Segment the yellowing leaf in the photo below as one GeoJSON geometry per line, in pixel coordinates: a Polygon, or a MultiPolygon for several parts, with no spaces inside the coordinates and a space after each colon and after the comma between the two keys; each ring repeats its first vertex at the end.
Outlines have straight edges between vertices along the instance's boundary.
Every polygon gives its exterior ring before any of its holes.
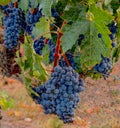
{"type": "Polygon", "coordinates": [[[11,0],[0,0],[0,5],[5,5],[9,4],[11,0]]]}

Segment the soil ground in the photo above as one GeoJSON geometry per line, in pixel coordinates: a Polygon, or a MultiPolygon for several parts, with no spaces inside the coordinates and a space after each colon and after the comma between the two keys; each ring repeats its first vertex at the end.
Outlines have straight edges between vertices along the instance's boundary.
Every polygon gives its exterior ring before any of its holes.
{"type": "MultiPolygon", "coordinates": [[[[43,111],[42,106],[38,105],[37,106],[34,102],[27,93],[27,92],[24,85],[19,81],[0,77],[1,78],[0,83],[0,90],[5,90],[7,94],[13,98],[15,102],[15,107],[6,111],[1,110],[2,119],[0,121],[0,128],[120,128],[120,80],[116,80],[112,77],[110,77],[106,80],[102,79],[100,79],[96,81],[91,79],[92,78],[87,78],[85,81],[86,83],[84,92],[80,93],[81,100],[75,112],[76,114],[74,123],[70,124],[64,124],[54,115],[45,115],[43,111]]],[[[120,60],[115,66],[113,70],[111,76],[116,76],[120,78],[120,60]]]]}

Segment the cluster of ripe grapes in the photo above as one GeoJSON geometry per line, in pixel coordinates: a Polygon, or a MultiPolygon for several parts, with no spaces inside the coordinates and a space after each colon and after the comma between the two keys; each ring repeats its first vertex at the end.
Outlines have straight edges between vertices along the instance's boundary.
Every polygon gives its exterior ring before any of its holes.
{"type": "Polygon", "coordinates": [[[108,25],[108,27],[111,33],[109,36],[112,42],[112,46],[113,48],[117,46],[116,39],[115,41],[117,30],[117,25],[116,21],[112,21],[112,23],[108,25]]]}
{"type": "MultiPolygon", "coordinates": [[[[109,36],[112,42],[111,44],[113,48],[117,46],[116,39],[116,34],[118,29],[117,24],[117,22],[116,21],[112,21],[108,26],[109,30],[110,30],[111,34],[109,34],[109,36]]],[[[98,38],[102,38],[102,34],[100,33],[98,33],[98,38]]]]}
{"type": "Polygon", "coordinates": [[[47,41],[44,37],[41,37],[37,40],[35,40],[33,45],[34,49],[37,54],[42,55],[42,51],[45,46],[45,44],[48,44],[49,50],[50,51],[49,54],[49,63],[52,63],[54,60],[55,48],[55,44],[54,44],[52,39],[48,39],[47,41]]]}
{"type": "Polygon", "coordinates": [[[5,30],[4,43],[7,49],[11,50],[18,46],[19,40],[20,35],[22,30],[25,28],[25,24],[24,20],[25,20],[24,14],[21,9],[12,7],[10,6],[8,6],[5,10],[5,12],[7,15],[6,14],[3,20],[4,30],[5,30]]]}
{"type": "Polygon", "coordinates": [[[30,9],[27,13],[26,17],[26,21],[27,25],[26,26],[26,32],[31,35],[32,35],[32,31],[35,25],[40,19],[42,16],[42,9],[39,9],[39,6],[33,10],[31,13],[30,9]]]}
{"type": "Polygon", "coordinates": [[[46,83],[41,85],[37,87],[34,87],[33,90],[40,96],[33,95],[33,98],[36,102],[37,103],[42,105],[46,114],[57,114],[60,119],[64,121],[64,123],[68,123],[73,122],[74,118],[74,110],[77,106],[78,103],[80,99],[79,98],[79,93],[84,90],[84,82],[79,78],[79,74],[75,72],[72,67],[62,67],[58,66],[54,68],[54,72],[51,73],[51,77],[49,79],[46,83]]]}
{"type": "Polygon", "coordinates": [[[39,20],[42,16],[42,9],[37,8],[39,7],[39,6],[34,9],[33,10],[33,11],[28,10],[27,15],[26,13],[26,17],[25,15],[21,9],[17,7],[15,7],[13,3],[8,4],[10,5],[0,6],[0,8],[4,13],[5,15],[3,19],[3,24],[5,31],[4,43],[6,48],[10,50],[14,49],[15,48],[19,45],[19,37],[25,32],[26,32],[31,35],[32,35],[32,32],[33,28],[35,25],[39,20]]]}
{"type": "Polygon", "coordinates": [[[110,59],[106,57],[102,56],[102,60],[101,60],[100,64],[96,64],[94,68],[94,70],[100,73],[106,78],[109,74],[112,68],[112,63],[110,59]]]}

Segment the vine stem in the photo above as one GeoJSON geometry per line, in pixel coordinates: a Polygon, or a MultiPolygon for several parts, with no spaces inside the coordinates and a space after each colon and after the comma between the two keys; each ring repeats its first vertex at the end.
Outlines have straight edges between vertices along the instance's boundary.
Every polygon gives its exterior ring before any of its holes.
{"type": "Polygon", "coordinates": [[[68,66],[72,66],[71,65],[66,55],[64,53],[63,56],[65,60],[65,62],[66,62],[68,66]]]}
{"type": "Polygon", "coordinates": [[[14,5],[15,8],[18,8],[18,2],[15,2],[14,5]]]}
{"type": "Polygon", "coordinates": [[[58,29],[57,34],[58,32],[57,44],[56,45],[54,57],[54,66],[55,68],[58,64],[59,56],[60,46],[61,42],[61,38],[63,34],[61,31],[61,29],[58,29]]]}
{"type": "Polygon", "coordinates": [[[4,27],[0,25],[0,28],[4,30],[4,27]]]}
{"type": "Polygon", "coordinates": [[[60,56],[59,55],[60,51],[61,39],[61,38],[63,34],[61,31],[65,24],[66,26],[67,22],[68,21],[63,21],[61,28],[58,28],[57,33],[58,34],[56,46],[55,50],[54,59],[54,66],[55,68],[58,64],[58,61],[60,56]]]}

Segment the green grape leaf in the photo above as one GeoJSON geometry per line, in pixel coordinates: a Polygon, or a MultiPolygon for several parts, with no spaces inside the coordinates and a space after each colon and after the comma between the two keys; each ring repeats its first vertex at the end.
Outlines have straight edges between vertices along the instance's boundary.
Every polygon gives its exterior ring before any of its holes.
{"type": "Polygon", "coordinates": [[[49,20],[48,20],[44,17],[43,16],[40,20],[35,26],[32,32],[33,36],[38,39],[39,39],[40,36],[43,36],[47,38],[51,38],[50,29],[50,24],[49,20]]]}
{"type": "MultiPolygon", "coordinates": [[[[43,67],[41,63],[42,59],[39,55],[35,54],[34,55],[34,69],[32,70],[37,71],[38,71],[40,75],[39,74],[39,78],[43,81],[45,81],[47,76],[47,74],[43,67]]],[[[38,74],[37,73],[37,75],[38,75],[38,74]]]]}
{"type": "Polygon", "coordinates": [[[61,17],[63,18],[63,19],[68,21],[69,22],[73,21],[73,22],[77,20],[77,19],[83,17],[81,18],[85,17],[85,15],[87,11],[87,6],[82,4],[78,4],[78,5],[71,6],[67,11],[66,9],[61,17]]]}
{"type": "Polygon", "coordinates": [[[117,10],[117,20],[118,18],[117,24],[118,22],[117,26],[118,28],[116,29],[118,29],[117,33],[116,37],[117,35],[117,41],[120,45],[120,8],[118,9],[117,10]]]}
{"type": "Polygon", "coordinates": [[[10,3],[12,1],[10,0],[0,0],[0,5],[6,5],[10,3]]]}
{"type": "Polygon", "coordinates": [[[81,68],[85,70],[87,69],[91,69],[96,63],[100,62],[101,58],[101,54],[107,57],[110,57],[111,42],[109,36],[109,31],[107,25],[109,23],[110,23],[113,17],[108,13],[98,8],[94,5],[91,5],[90,8],[86,14],[86,18],[83,17],[83,20],[81,17],[76,20],[72,25],[66,25],[63,30],[63,35],[61,40],[62,42],[63,51],[65,52],[73,47],[73,46],[76,42],[78,38],[79,34],[84,34],[85,38],[81,46],[80,47],[80,51],[78,49],[78,52],[80,52],[80,57],[81,68]],[[100,33],[102,34],[102,38],[98,38],[98,33],[100,33]]]}
{"type": "Polygon", "coordinates": [[[13,108],[15,103],[13,99],[9,97],[8,100],[8,106],[9,108],[13,108]]]}
{"type": "Polygon", "coordinates": [[[113,54],[112,56],[115,62],[119,60],[120,54],[120,8],[118,9],[117,10],[117,30],[118,30],[116,35],[116,39],[117,47],[114,49],[113,54]]]}
{"type": "Polygon", "coordinates": [[[18,3],[19,8],[20,8],[25,11],[29,10],[28,9],[28,0],[20,0],[19,5],[18,3]]]}
{"type": "Polygon", "coordinates": [[[49,53],[50,53],[48,45],[47,45],[43,48],[42,52],[43,58],[42,56],[42,61],[46,66],[49,65],[49,53]]]}
{"type": "Polygon", "coordinates": [[[113,0],[104,0],[104,4],[107,6],[109,4],[111,4],[109,3],[113,0]]]}
{"type": "Polygon", "coordinates": [[[0,98],[0,106],[1,106],[3,110],[7,110],[9,107],[8,103],[6,98],[2,98],[1,100],[0,98]]]}
{"type": "MultiPolygon", "coordinates": [[[[29,0],[31,6],[31,8],[36,8],[37,7],[39,3],[38,0],[29,0]]],[[[28,1],[28,0],[27,0],[27,1],[28,1]]]]}
{"type": "Polygon", "coordinates": [[[107,12],[101,9],[96,7],[95,5],[91,5],[87,14],[88,21],[89,20],[93,22],[94,22],[95,26],[97,27],[99,31],[97,32],[102,33],[103,37],[102,38],[105,44],[109,47],[110,47],[109,43],[107,42],[110,42],[110,38],[108,37],[109,31],[107,25],[112,21],[113,17],[107,12]]]}
{"type": "Polygon", "coordinates": [[[18,0],[12,0],[12,3],[18,2],[18,0]]]}
{"type": "Polygon", "coordinates": [[[115,14],[116,12],[116,10],[120,8],[120,1],[118,0],[112,0],[111,2],[111,6],[114,12],[115,14]]]}
{"type": "Polygon", "coordinates": [[[32,69],[30,71],[31,73],[29,74],[32,74],[33,62],[33,49],[32,42],[33,42],[31,38],[28,36],[29,37],[25,37],[25,41],[24,46],[25,55],[26,59],[24,63],[24,68],[25,72],[27,69],[32,69]]]}
{"type": "Polygon", "coordinates": [[[24,81],[27,88],[29,91],[29,89],[31,85],[31,80],[32,82],[31,78],[29,78],[25,76],[24,77],[24,81]]]}
{"type": "Polygon", "coordinates": [[[0,91],[0,96],[4,98],[8,98],[8,96],[5,91],[0,91]]]}
{"type": "Polygon", "coordinates": [[[98,26],[98,25],[91,21],[89,21],[89,25],[88,30],[86,33],[85,37],[85,41],[82,43],[81,48],[81,53],[80,60],[82,68],[87,69],[85,68],[91,69],[96,63],[100,62],[101,58],[101,55],[108,57],[110,57],[110,52],[111,44],[108,34],[98,26]],[[98,33],[101,33],[102,34],[102,38],[98,38],[98,33]],[[105,42],[106,41],[108,42],[105,42]]]}
{"type": "Polygon", "coordinates": [[[3,110],[7,110],[9,108],[13,108],[14,106],[14,100],[7,95],[5,91],[0,91],[0,106],[1,106],[3,110]]]}
{"type": "Polygon", "coordinates": [[[47,17],[51,17],[51,0],[41,0],[40,2],[40,6],[42,9],[42,13],[47,17]]]}
{"type": "Polygon", "coordinates": [[[82,21],[77,20],[76,22],[75,22],[71,25],[66,25],[63,30],[63,34],[64,33],[61,40],[63,49],[64,53],[65,52],[70,49],[72,48],[72,47],[75,43],[78,38],[79,34],[81,33],[85,33],[86,32],[88,27],[89,27],[88,24],[89,23],[84,20],[82,21]]]}

